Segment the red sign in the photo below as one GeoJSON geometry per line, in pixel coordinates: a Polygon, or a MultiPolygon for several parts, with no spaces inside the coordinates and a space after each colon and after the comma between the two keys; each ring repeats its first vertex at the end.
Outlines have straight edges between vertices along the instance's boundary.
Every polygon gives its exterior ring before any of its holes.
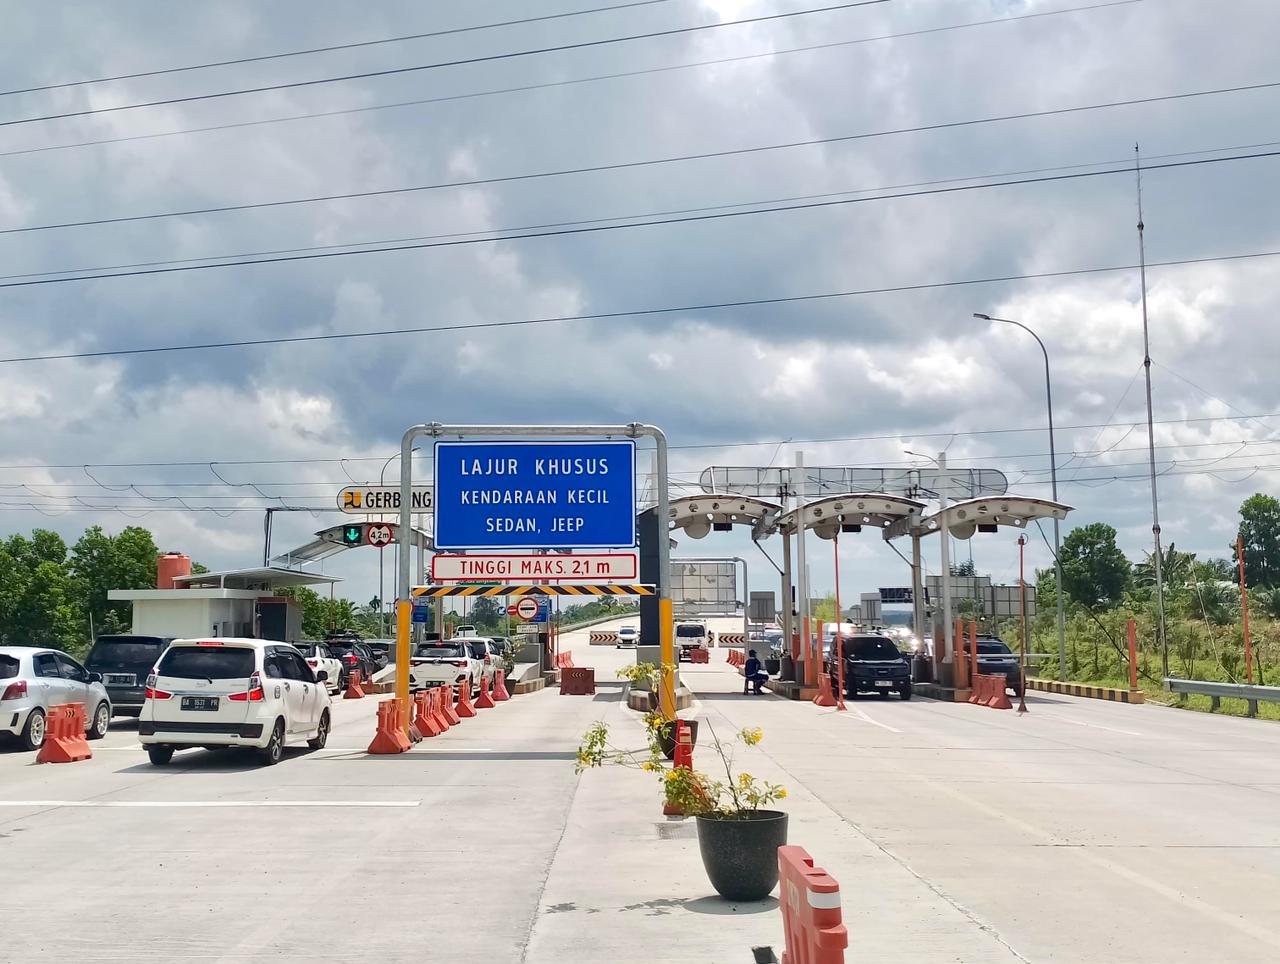
{"type": "Polygon", "coordinates": [[[512,604],[507,606],[507,615],[510,617],[518,617],[518,608],[516,604],[512,604]]]}
{"type": "Polygon", "coordinates": [[[634,551],[613,553],[529,554],[439,554],[432,557],[432,577],[435,582],[486,582],[499,581],[510,584],[535,584],[539,582],[632,582],[638,577],[638,554],[634,551]]]}
{"type": "Polygon", "coordinates": [[[530,597],[525,597],[520,599],[516,606],[516,612],[519,617],[526,620],[530,620],[537,616],[540,608],[537,600],[530,597]]]}
{"type": "Polygon", "coordinates": [[[383,524],[371,524],[367,526],[366,535],[366,541],[370,545],[381,549],[390,544],[395,536],[392,529],[389,525],[383,524]]]}

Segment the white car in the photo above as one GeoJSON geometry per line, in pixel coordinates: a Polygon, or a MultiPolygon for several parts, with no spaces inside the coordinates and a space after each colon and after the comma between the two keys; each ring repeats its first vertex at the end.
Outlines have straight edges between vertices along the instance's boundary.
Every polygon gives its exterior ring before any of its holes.
{"type": "Polygon", "coordinates": [[[85,707],[86,735],[90,740],[106,736],[112,714],[110,699],[99,674],[89,672],[77,661],[63,652],[36,647],[0,646],[0,735],[15,736],[26,749],[37,750],[45,743],[47,711],[51,706],[76,703],[85,707]]]}
{"type": "MultiPolygon", "coordinates": [[[[473,654],[472,646],[489,641],[470,637],[420,643],[410,661],[410,687],[415,690],[449,684],[458,690],[463,686],[469,687],[468,692],[477,688],[485,666],[483,658],[477,659],[473,654]]],[[[481,645],[482,657],[485,648],[481,645]]]]}
{"type": "Polygon", "coordinates": [[[231,746],[256,748],[267,766],[280,762],[286,744],[303,741],[314,750],[324,747],[332,724],[326,671],[314,674],[299,651],[290,644],[265,640],[227,637],[223,638],[173,640],[148,678],[138,729],[140,739],[155,766],[167,765],[178,748],[231,746]]]}
{"type": "Polygon", "coordinates": [[[638,643],[639,636],[639,632],[637,628],[633,626],[622,626],[617,633],[617,637],[616,648],[635,648],[638,643]]]}
{"type": "Polygon", "coordinates": [[[331,695],[336,695],[346,690],[347,674],[342,661],[331,652],[325,644],[317,642],[300,642],[295,644],[302,654],[308,666],[316,673],[323,671],[327,674],[327,686],[331,695]]]}

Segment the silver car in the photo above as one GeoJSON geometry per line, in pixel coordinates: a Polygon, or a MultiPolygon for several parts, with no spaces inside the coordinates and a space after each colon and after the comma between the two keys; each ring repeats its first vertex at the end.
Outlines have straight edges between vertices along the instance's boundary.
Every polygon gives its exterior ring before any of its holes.
{"type": "Polygon", "coordinates": [[[0,736],[16,737],[26,749],[35,750],[41,747],[45,738],[47,713],[50,706],[78,703],[85,707],[86,737],[97,740],[106,735],[112,714],[110,699],[99,674],[89,672],[77,661],[63,652],[37,647],[0,646],[0,736]]]}

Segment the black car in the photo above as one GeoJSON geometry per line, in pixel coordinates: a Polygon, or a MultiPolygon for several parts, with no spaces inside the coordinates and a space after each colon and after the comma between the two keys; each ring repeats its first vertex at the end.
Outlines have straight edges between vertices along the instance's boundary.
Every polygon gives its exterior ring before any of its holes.
{"type": "MultiPolygon", "coordinates": [[[[1022,688],[1022,675],[1019,657],[999,638],[992,636],[977,636],[977,648],[978,670],[981,675],[1005,676],[1008,688],[1012,689],[1015,695],[1021,696],[1022,688]]],[[[964,647],[964,652],[967,659],[971,659],[971,651],[966,640],[964,647]]]]}
{"type": "Polygon", "coordinates": [[[362,641],[369,650],[376,661],[378,670],[384,668],[394,661],[393,656],[395,641],[386,639],[368,639],[362,641]]]}
{"type": "MultiPolygon", "coordinates": [[[[853,699],[861,692],[878,692],[884,699],[896,691],[903,700],[910,700],[912,693],[910,662],[886,635],[861,634],[841,640],[844,659],[844,680],[846,696],[853,699]]],[[[826,668],[831,675],[834,691],[838,685],[837,668],[829,661],[826,668]]]]}
{"type": "Polygon", "coordinates": [[[101,674],[115,715],[138,717],[144,702],[146,680],[173,637],[134,635],[104,635],[97,638],[85,659],[85,667],[89,672],[101,674]]]}
{"type": "Polygon", "coordinates": [[[324,644],[331,654],[340,661],[348,674],[358,669],[362,680],[367,682],[380,667],[377,658],[364,642],[357,639],[336,637],[327,639],[324,644]]]}

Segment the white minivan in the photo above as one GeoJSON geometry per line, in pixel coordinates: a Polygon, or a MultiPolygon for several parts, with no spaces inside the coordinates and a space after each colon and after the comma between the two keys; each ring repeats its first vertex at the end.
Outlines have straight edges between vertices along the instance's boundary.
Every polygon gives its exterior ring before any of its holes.
{"type": "Polygon", "coordinates": [[[270,640],[227,638],[173,640],[147,680],[138,733],[153,765],[168,765],[176,749],[195,747],[250,747],[258,750],[265,765],[279,763],[286,744],[305,740],[313,750],[324,747],[332,723],[326,673],[315,674],[295,646],[270,640]]]}

